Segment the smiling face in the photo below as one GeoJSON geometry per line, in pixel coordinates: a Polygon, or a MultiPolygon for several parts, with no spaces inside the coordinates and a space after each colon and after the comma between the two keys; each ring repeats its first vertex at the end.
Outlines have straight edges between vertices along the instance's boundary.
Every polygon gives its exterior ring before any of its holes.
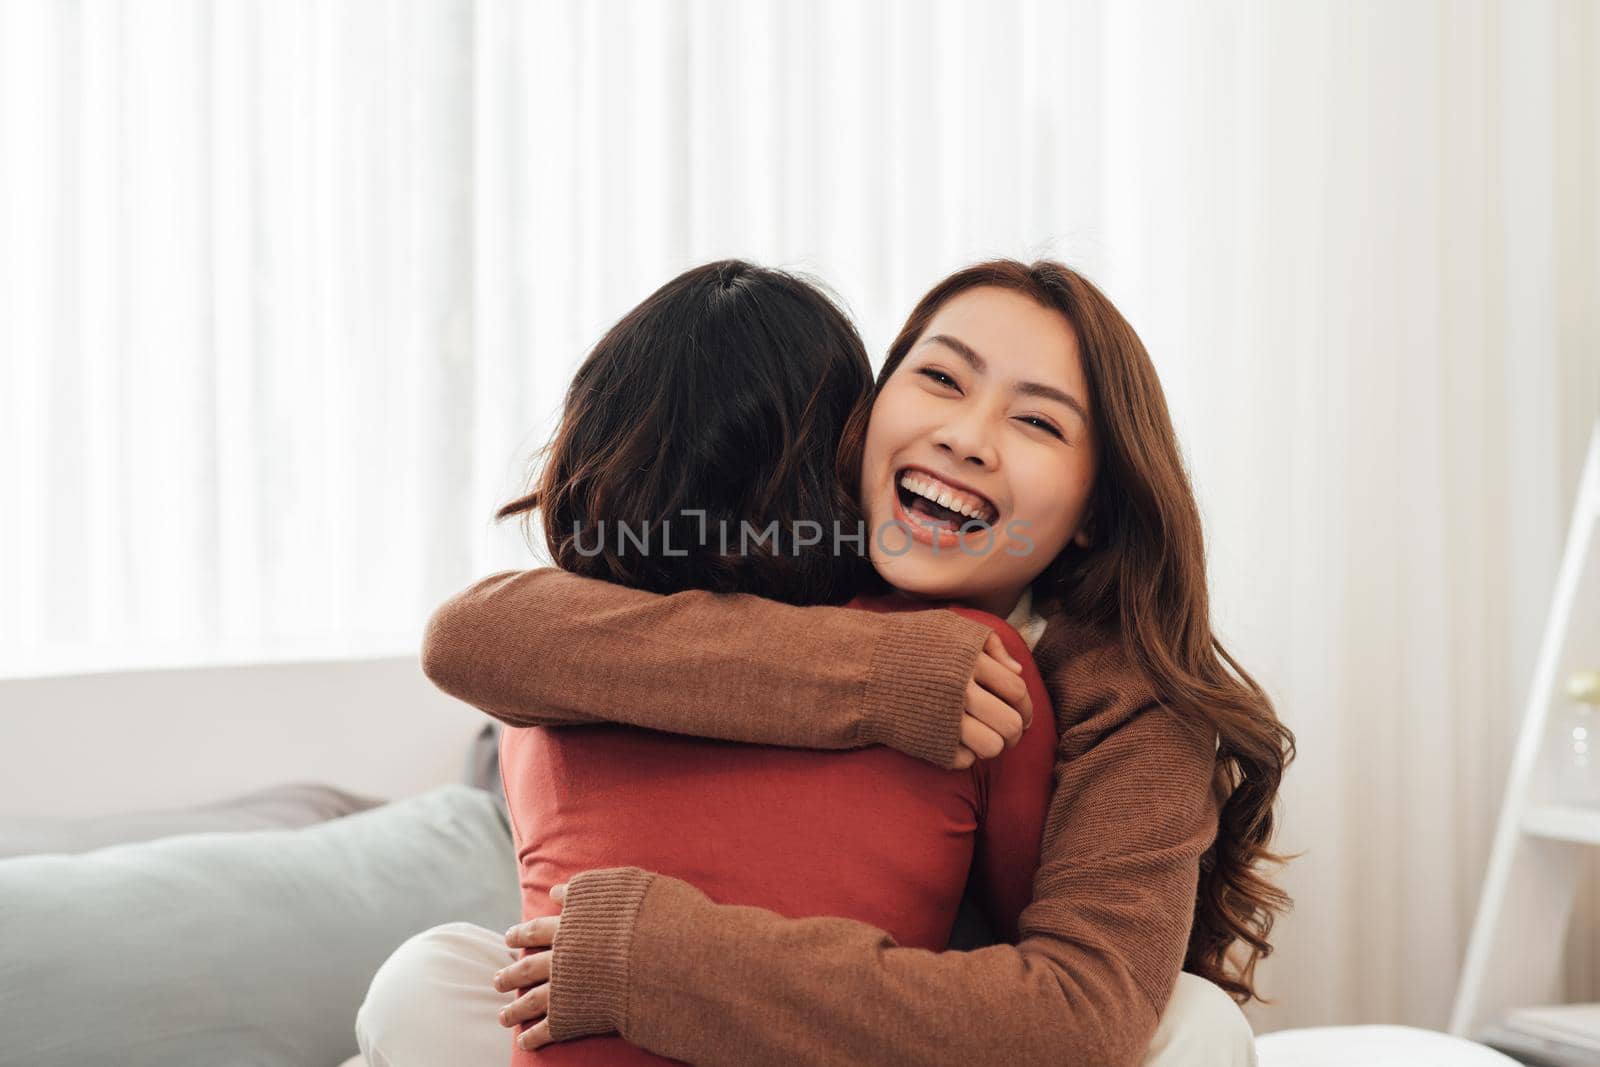
{"type": "Polygon", "coordinates": [[[878,393],[866,436],[860,493],[870,528],[872,562],[882,577],[897,589],[920,597],[957,600],[1002,616],[1010,614],[1022,592],[1069,543],[1089,544],[1084,528],[1096,464],[1087,386],[1075,331],[1063,314],[1011,289],[982,286],[962,291],[941,305],[878,393]]]}

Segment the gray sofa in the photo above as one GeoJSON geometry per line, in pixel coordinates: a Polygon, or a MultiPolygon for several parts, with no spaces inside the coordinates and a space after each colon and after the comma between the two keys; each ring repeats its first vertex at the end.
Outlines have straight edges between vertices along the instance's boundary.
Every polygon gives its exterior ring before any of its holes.
{"type": "Polygon", "coordinates": [[[457,919],[503,929],[521,914],[516,865],[506,824],[489,792],[457,784],[385,805],[316,786],[274,790],[203,808],[92,820],[0,822],[0,933],[0,1067],[50,1067],[109,1061],[125,1065],[335,1067],[356,1053],[353,1017],[378,966],[408,936],[457,919]]]}

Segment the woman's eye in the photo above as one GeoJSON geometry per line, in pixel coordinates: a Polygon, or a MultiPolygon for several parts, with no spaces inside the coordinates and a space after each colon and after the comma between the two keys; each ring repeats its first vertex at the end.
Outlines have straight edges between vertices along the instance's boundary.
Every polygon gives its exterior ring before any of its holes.
{"type": "Polygon", "coordinates": [[[958,388],[956,382],[948,374],[933,368],[923,368],[918,372],[939,384],[952,388],[958,388]]]}
{"type": "Polygon", "coordinates": [[[1045,419],[1035,416],[1023,416],[1018,419],[1028,425],[1044,430],[1059,439],[1064,440],[1064,436],[1060,430],[1045,419]]]}

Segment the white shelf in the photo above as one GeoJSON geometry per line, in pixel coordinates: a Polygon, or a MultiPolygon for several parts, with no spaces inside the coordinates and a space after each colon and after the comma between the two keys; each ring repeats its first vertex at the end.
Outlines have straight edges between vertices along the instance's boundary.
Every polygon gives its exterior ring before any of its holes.
{"type": "Polygon", "coordinates": [[[1550,804],[1530,806],[1524,810],[1520,825],[1525,833],[1541,838],[1571,842],[1600,845],[1600,808],[1550,804]]]}
{"type": "Polygon", "coordinates": [[[1514,750],[1501,813],[1450,1024],[1453,1034],[1469,1037],[1504,1020],[1509,1010],[1529,1004],[1560,1002],[1564,992],[1562,955],[1579,883],[1588,867],[1579,847],[1552,847],[1552,842],[1573,846],[1600,845],[1600,807],[1545,802],[1549,794],[1542,788],[1550,779],[1552,713],[1566,707],[1565,681],[1574,671],[1595,669],[1594,656],[1600,652],[1600,425],[1598,421],[1592,434],[1523,715],[1523,725],[1514,750]]]}

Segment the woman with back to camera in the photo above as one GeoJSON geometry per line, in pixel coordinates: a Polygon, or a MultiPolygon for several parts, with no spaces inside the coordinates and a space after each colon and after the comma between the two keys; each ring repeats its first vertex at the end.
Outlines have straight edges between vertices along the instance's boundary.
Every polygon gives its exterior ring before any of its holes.
{"type": "MultiPolygon", "coordinates": [[[[999,262],[954,275],[919,304],[884,365],[861,470],[861,498],[871,524],[897,519],[923,534],[900,556],[873,549],[883,577],[912,593],[936,598],[953,578],[988,589],[990,611],[1011,613],[990,558],[937,551],[954,526],[950,506],[1001,527],[1017,515],[1051,522],[1064,547],[1031,584],[1050,621],[1038,649],[1059,712],[1058,778],[1019,944],[943,954],[903,947],[863,923],[786,919],[770,912],[715,904],[681,881],[632,869],[590,872],[573,879],[560,921],[534,924],[530,955],[507,979],[533,985],[512,1011],[548,1016],[524,1036],[533,1042],[613,1029],[646,1048],[698,1062],[943,1062],[1003,1055],[1026,1062],[1137,1062],[1182,965],[1242,996],[1280,896],[1252,871],[1270,832],[1270,804],[1289,744],[1262,696],[1210,638],[1197,519],[1153,370],[1130,328],[1096,290],[1061,266],[999,262]],[[1250,961],[1231,970],[1224,953],[1243,937],[1250,961]],[[533,981],[538,967],[554,968],[554,982],[533,981]],[[537,951],[554,928],[555,952],[537,951]],[[1045,497],[1067,506],[1040,513],[1045,497]],[[725,1022],[708,1027],[704,1006],[725,1022]]],[[[487,579],[440,610],[429,633],[428,671],[444,688],[512,722],[569,722],[628,716],[644,725],[770,743],[842,748],[880,741],[944,767],[997,749],[993,697],[980,682],[984,628],[937,611],[884,616],[828,607],[798,608],[750,597],[658,596],[549,570],[487,579]],[[781,715],[754,716],[738,706],[756,683],[782,700],[781,715]],[[695,664],[691,693],[674,663],[695,664]]]]}

